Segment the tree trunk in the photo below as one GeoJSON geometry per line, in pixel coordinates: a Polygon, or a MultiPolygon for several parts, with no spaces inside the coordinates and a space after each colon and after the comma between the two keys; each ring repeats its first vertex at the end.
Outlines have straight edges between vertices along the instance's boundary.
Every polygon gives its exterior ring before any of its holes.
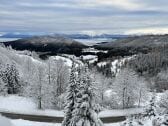
{"type": "Polygon", "coordinates": [[[141,88],[139,94],[138,107],[140,107],[141,99],[141,92],[142,94],[141,88]]]}
{"type": "Polygon", "coordinates": [[[41,109],[42,109],[41,97],[39,97],[38,108],[41,109]]]}
{"type": "Polygon", "coordinates": [[[123,88],[123,110],[125,107],[125,88],[123,88]]]}

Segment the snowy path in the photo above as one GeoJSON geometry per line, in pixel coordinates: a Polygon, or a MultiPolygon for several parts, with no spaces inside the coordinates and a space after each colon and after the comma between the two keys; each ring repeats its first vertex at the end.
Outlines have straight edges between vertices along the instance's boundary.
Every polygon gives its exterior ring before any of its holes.
{"type": "MultiPolygon", "coordinates": [[[[2,115],[3,116],[13,119],[22,119],[31,121],[44,122],[57,123],[61,123],[63,119],[63,117],[56,117],[48,116],[32,115],[20,114],[10,113],[4,112],[0,112],[2,115]]],[[[102,117],[101,120],[105,123],[113,123],[120,122],[125,120],[125,116],[120,116],[116,117],[102,117]]]]}

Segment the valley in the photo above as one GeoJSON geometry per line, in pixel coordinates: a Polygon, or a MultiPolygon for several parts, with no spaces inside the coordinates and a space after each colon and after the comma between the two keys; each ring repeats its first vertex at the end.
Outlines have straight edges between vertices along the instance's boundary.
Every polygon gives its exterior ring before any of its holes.
{"type": "Polygon", "coordinates": [[[168,1],[164,0],[73,0],[0,0],[0,126],[168,126],[168,22],[168,1]]]}
{"type": "MultiPolygon", "coordinates": [[[[0,112],[8,117],[17,119],[20,118],[33,121],[29,115],[33,113],[33,116],[40,115],[35,121],[41,120],[42,116],[55,116],[62,119],[65,113],[63,113],[64,103],[66,95],[66,88],[68,85],[73,65],[75,65],[76,76],[79,76],[80,72],[85,75],[84,71],[86,64],[87,64],[93,87],[97,89],[93,91],[99,96],[95,98],[100,106],[100,118],[106,123],[108,122],[115,126],[113,118],[123,118],[117,125],[123,121],[125,122],[125,118],[130,115],[143,114],[146,107],[154,96],[160,101],[168,89],[166,77],[166,70],[168,62],[167,57],[167,45],[166,41],[167,35],[152,37],[152,41],[150,36],[144,36],[123,38],[110,42],[104,42],[97,44],[86,45],[82,43],[66,37],[56,37],[44,36],[25,38],[3,43],[0,48],[1,76],[4,86],[2,85],[3,92],[2,92],[0,100],[5,104],[0,106],[0,112]],[[12,108],[6,104],[20,105],[19,109],[12,108]],[[12,72],[14,79],[7,78],[9,72],[9,77],[12,72]],[[23,106],[24,102],[30,110],[26,110],[23,106]],[[32,102],[29,107],[27,102],[28,98],[32,102]],[[12,113],[16,115],[4,114],[7,112],[12,113]],[[22,103],[16,99],[23,99],[23,103],[22,103]],[[144,43],[138,44],[145,38],[144,43]],[[125,89],[128,91],[124,93],[123,97],[123,92],[125,89]],[[150,41],[148,45],[145,41],[150,41]],[[17,84],[17,86],[10,88],[14,85],[17,84]],[[31,104],[35,107],[31,108],[31,104]],[[154,39],[158,37],[157,41],[154,39]],[[5,84],[11,84],[8,86],[5,84]],[[133,109],[134,113],[131,113],[133,109]],[[24,114],[22,115],[18,115],[16,114],[24,114]],[[143,50],[138,50],[139,48],[143,50]]],[[[60,120],[55,122],[60,123],[60,120]]]]}

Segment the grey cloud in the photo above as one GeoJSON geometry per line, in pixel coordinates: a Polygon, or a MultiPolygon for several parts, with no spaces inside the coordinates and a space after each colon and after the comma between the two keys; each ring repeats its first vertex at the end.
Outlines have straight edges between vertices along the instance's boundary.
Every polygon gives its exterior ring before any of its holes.
{"type": "Polygon", "coordinates": [[[123,5],[118,7],[114,6],[108,6],[100,3],[99,2],[99,6],[81,6],[78,0],[20,0],[0,0],[0,22],[1,32],[9,32],[13,31],[26,32],[24,31],[31,32],[77,32],[90,30],[101,31],[105,31],[113,33],[124,33],[128,30],[133,29],[144,28],[161,27],[167,27],[167,23],[168,17],[166,16],[168,13],[168,9],[166,8],[168,4],[165,0],[156,1],[150,0],[134,0],[136,4],[138,2],[143,4],[146,6],[143,6],[137,10],[131,9],[122,9],[123,5]]]}

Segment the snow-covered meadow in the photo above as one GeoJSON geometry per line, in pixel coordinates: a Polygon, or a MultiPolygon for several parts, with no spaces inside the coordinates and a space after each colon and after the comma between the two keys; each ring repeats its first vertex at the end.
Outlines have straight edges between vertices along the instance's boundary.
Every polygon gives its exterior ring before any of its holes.
{"type": "MultiPolygon", "coordinates": [[[[61,126],[61,123],[50,123],[38,122],[30,121],[19,119],[14,120],[8,119],[4,117],[0,116],[0,125],[3,126],[61,126]]],[[[112,123],[110,124],[106,124],[103,126],[120,126],[120,123],[112,123]]]]}
{"type": "MultiPolygon", "coordinates": [[[[7,96],[0,96],[0,102],[1,100],[0,108],[0,112],[15,113],[19,114],[34,115],[41,115],[55,117],[62,117],[64,116],[64,112],[60,110],[50,110],[52,109],[39,110],[37,104],[30,98],[23,97],[14,95],[11,95],[7,96]]],[[[106,109],[102,111],[99,113],[99,117],[111,117],[124,116],[128,116],[132,114],[137,114],[142,112],[143,110],[143,108],[131,108],[129,109],[116,109],[110,110],[106,109]]]]}

